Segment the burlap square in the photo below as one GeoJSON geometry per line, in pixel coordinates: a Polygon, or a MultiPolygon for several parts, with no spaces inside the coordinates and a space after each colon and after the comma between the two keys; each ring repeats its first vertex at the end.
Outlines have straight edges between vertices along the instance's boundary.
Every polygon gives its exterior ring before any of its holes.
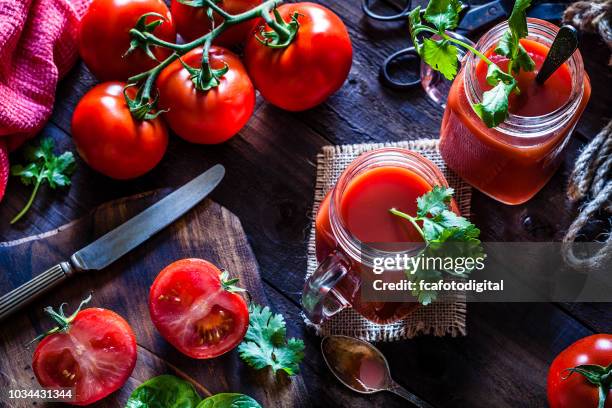
{"type": "MultiPolygon", "coordinates": [[[[351,309],[345,309],[321,325],[316,325],[305,319],[306,324],[314,328],[318,335],[343,335],[355,337],[369,341],[394,341],[410,338],[420,334],[431,334],[437,336],[449,335],[453,336],[466,335],[466,311],[465,296],[460,294],[453,299],[457,301],[435,303],[422,307],[401,321],[387,325],[378,325],[368,321],[351,309]]],[[[401,147],[416,151],[429,159],[437,165],[445,176],[450,186],[455,189],[455,197],[463,216],[470,216],[471,187],[450,170],[446,166],[438,150],[438,140],[427,139],[421,140],[379,144],[361,144],[324,147],[317,158],[317,171],[313,211],[313,220],[308,249],[307,272],[306,277],[310,276],[316,268],[314,221],[320,203],[347,166],[362,153],[381,147],[401,147]]]]}

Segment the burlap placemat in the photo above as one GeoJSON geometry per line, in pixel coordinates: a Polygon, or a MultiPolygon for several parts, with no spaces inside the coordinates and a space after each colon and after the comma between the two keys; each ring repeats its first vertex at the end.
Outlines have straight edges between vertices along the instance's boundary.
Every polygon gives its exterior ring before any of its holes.
{"type": "MultiPolygon", "coordinates": [[[[432,334],[436,336],[449,335],[453,336],[466,335],[466,307],[464,295],[459,295],[454,302],[441,302],[422,307],[404,319],[395,323],[386,325],[378,325],[368,321],[351,309],[345,309],[321,325],[315,325],[305,318],[306,324],[314,328],[318,335],[343,335],[355,337],[369,341],[393,341],[410,338],[420,334],[432,334]]],[[[439,167],[449,183],[455,190],[455,198],[463,216],[470,216],[471,187],[450,170],[446,166],[438,151],[438,140],[427,139],[422,140],[380,144],[361,144],[324,147],[317,159],[317,171],[311,232],[308,246],[307,277],[311,275],[318,265],[315,254],[315,245],[314,222],[319,205],[327,193],[331,189],[342,172],[354,159],[364,152],[383,147],[401,147],[416,151],[429,159],[439,167]]]]}

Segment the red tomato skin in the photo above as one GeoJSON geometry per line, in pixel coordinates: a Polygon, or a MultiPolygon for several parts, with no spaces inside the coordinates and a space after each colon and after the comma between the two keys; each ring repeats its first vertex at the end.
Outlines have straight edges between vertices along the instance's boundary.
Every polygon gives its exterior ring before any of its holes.
{"type": "MultiPolygon", "coordinates": [[[[547,384],[547,395],[550,408],[597,408],[599,399],[597,387],[588,382],[586,378],[580,374],[574,373],[565,380],[562,378],[568,375],[566,369],[586,364],[592,364],[607,367],[612,361],[612,334],[597,334],[580,339],[561,352],[553,361],[549,369],[547,384]]],[[[610,390],[606,399],[605,408],[612,408],[612,390],[610,390]]]]}
{"type": "MultiPolygon", "coordinates": [[[[53,374],[47,370],[46,361],[48,349],[53,348],[54,343],[64,343],[68,345],[72,344],[72,339],[104,341],[120,340],[120,344],[114,344],[109,352],[114,354],[109,359],[117,366],[117,361],[121,361],[123,371],[107,385],[103,386],[103,390],[83,398],[83,392],[91,390],[90,384],[86,388],[83,384],[80,388],[78,381],[75,386],[77,395],[71,405],[83,406],[91,404],[109,395],[123,386],[131,374],[135,366],[137,358],[137,349],[136,338],[130,325],[121,316],[110,310],[99,308],[89,308],[80,311],[76,317],[67,333],[59,333],[45,337],[37,346],[34,353],[32,367],[39,383],[44,387],[52,387],[65,386],[54,380],[53,374]],[[105,329],[107,332],[98,332],[105,329]],[[93,331],[94,336],[89,337],[93,331]]],[[[85,353],[89,353],[86,348],[85,353]]]]}
{"type": "MultiPolygon", "coordinates": [[[[194,8],[181,3],[177,0],[172,0],[171,7],[171,11],[176,29],[186,42],[190,42],[210,32],[211,23],[203,8],[194,8]]],[[[230,27],[213,41],[214,44],[229,48],[244,43],[248,35],[252,33],[257,22],[256,19],[252,19],[230,27]]],[[[235,15],[245,12],[261,4],[262,0],[222,0],[217,4],[224,10],[230,14],[235,15]]],[[[216,13],[214,13],[215,26],[219,26],[224,20],[216,13]]]]}
{"type": "Polygon", "coordinates": [[[111,178],[122,180],[136,178],[148,172],[160,162],[166,150],[168,142],[168,135],[166,127],[161,118],[144,121],[135,120],[132,116],[123,95],[123,88],[126,84],[119,82],[107,82],[97,85],[85,94],[74,110],[72,120],[72,136],[78,153],[85,162],[95,170],[111,178]]]}
{"type": "MultiPolygon", "coordinates": [[[[255,90],[240,59],[233,52],[213,45],[210,50],[210,61],[212,69],[221,69],[227,63],[230,70],[221,77],[219,86],[207,91],[196,90],[189,73],[178,60],[174,62],[162,71],[157,81],[159,92],[159,107],[167,111],[162,114],[170,127],[178,136],[192,143],[205,144],[216,144],[224,142],[238,133],[246,124],[254,111],[255,101],[255,90]]],[[[193,67],[200,67],[203,49],[197,48],[184,55],[183,61],[193,67]]]]}
{"type": "Polygon", "coordinates": [[[289,21],[292,14],[296,11],[300,14],[298,18],[300,25],[297,35],[289,46],[283,49],[270,48],[262,44],[252,35],[245,44],[245,65],[255,86],[266,100],[272,104],[288,111],[303,111],[314,107],[323,102],[341,87],[348,76],[352,63],[352,46],[346,27],[338,16],[325,7],[312,3],[283,4],[278,9],[284,21],[289,21]]]}
{"type": "MultiPolygon", "coordinates": [[[[124,53],[129,49],[131,38],[129,32],[135,25],[140,16],[149,12],[155,12],[165,17],[167,21],[156,27],[153,33],[158,37],[166,41],[172,42],[177,39],[170,12],[162,0],[94,0],[80,22],[78,38],[79,54],[92,73],[101,81],[120,80],[125,81],[130,77],[155,67],[158,63],[146,55],[141,48],[124,57],[124,53]]],[[[152,47],[153,54],[161,61],[171,53],[168,49],[157,47],[152,47]]],[[[146,22],[150,22],[160,18],[151,15],[146,22]]]]}
{"type": "Polygon", "coordinates": [[[238,294],[224,291],[221,287],[220,270],[210,262],[201,259],[189,258],[176,261],[165,268],[159,273],[151,287],[149,301],[149,309],[152,320],[160,334],[171,344],[182,353],[192,358],[199,359],[208,359],[217,357],[235,348],[243,339],[248,328],[249,320],[249,314],[247,305],[243,297],[238,294]],[[232,311],[236,320],[236,330],[223,345],[214,349],[191,346],[183,343],[175,329],[164,324],[164,320],[176,321],[180,319],[186,307],[190,306],[192,301],[205,294],[208,298],[218,293],[226,298],[232,306],[232,311]],[[182,304],[168,305],[158,300],[168,287],[180,287],[182,304]]]}

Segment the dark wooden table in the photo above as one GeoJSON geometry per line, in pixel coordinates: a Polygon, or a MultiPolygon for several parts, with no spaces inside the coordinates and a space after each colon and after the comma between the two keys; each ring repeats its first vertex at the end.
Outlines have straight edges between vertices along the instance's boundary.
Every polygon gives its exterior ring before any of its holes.
{"type": "MultiPolygon", "coordinates": [[[[195,146],[173,136],[167,155],[156,169],[140,179],[128,182],[113,181],[95,173],[79,160],[71,189],[62,194],[44,188],[24,221],[11,228],[8,221],[26,202],[30,190],[12,179],[7,196],[0,205],[0,241],[13,240],[47,231],[83,216],[99,204],[116,198],[165,187],[177,187],[216,163],[222,163],[228,169],[226,178],[211,197],[240,217],[261,268],[267,293],[273,307],[287,317],[290,335],[305,338],[307,357],[302,367],[312,406],[368,407],[373,406],[405,406],[404,402],[392,395],[360,396],[345,389],[329,373],[319,353],[319,339],[303,326],[299,302],[306,265],[306,241],[308,237],[315,176],[316,155],[323,145],[403,140],[418,135],[423,138],[438,138],[442,110],[429,101],[422,90],[400,93],[384,89],[376,79],[382,58],[409,43],[406,23],[375,23],[363,17],[357,0],[321,0],[345,20],[354,45],[354,66],[344,87],[321,106],[303,113],[289,113],[269,105],[258,97],[255,114],[241,134],[221,146],[195,146]]],[[[389,359],[395,379],[437,407],[545,407],[545,381],[548,366],[556,354],[575,340],[596,332],[612,332],[612,306],[608,304],[498,304],[470,304],[468,308],[468,335],[463,338],[438,338],[424,336],[408,341],[379,345],[389,359]]],[[[521,206],[505,206],[475,191],[472,202],[472,219],[483,231],[482,239],[490,241],[541,241],[560,240],[577,211],[563,198],[566,179],[578,150],[610,119],[612,84],[605,45],[595,37],[585,35],[581,49],[593,87],[593,95],[572,139],[565,163],[551,181],[534,199],[521,206]]],[[[80,62],[60,84],[53,116],[40,134],[54,138],[62,148],[74,150],[69,133],[71,114],[80,97],[97,81],[80,62]]]]}

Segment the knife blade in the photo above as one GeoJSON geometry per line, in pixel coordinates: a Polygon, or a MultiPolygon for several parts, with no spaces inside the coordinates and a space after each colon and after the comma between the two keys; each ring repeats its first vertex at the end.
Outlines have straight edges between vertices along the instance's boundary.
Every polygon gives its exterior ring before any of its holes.
{"type": "Polygon", "coordinates": [[[78,272],[101,270],[111,264],[186,213],[215,189],[225,175],[225,168],[221,165],[216,165],[129,220],[73,254],[68,262],[63,262],[48,269],[23,285],[0,297],[0,321],[4,318],[69,277],[78,272]]]}

